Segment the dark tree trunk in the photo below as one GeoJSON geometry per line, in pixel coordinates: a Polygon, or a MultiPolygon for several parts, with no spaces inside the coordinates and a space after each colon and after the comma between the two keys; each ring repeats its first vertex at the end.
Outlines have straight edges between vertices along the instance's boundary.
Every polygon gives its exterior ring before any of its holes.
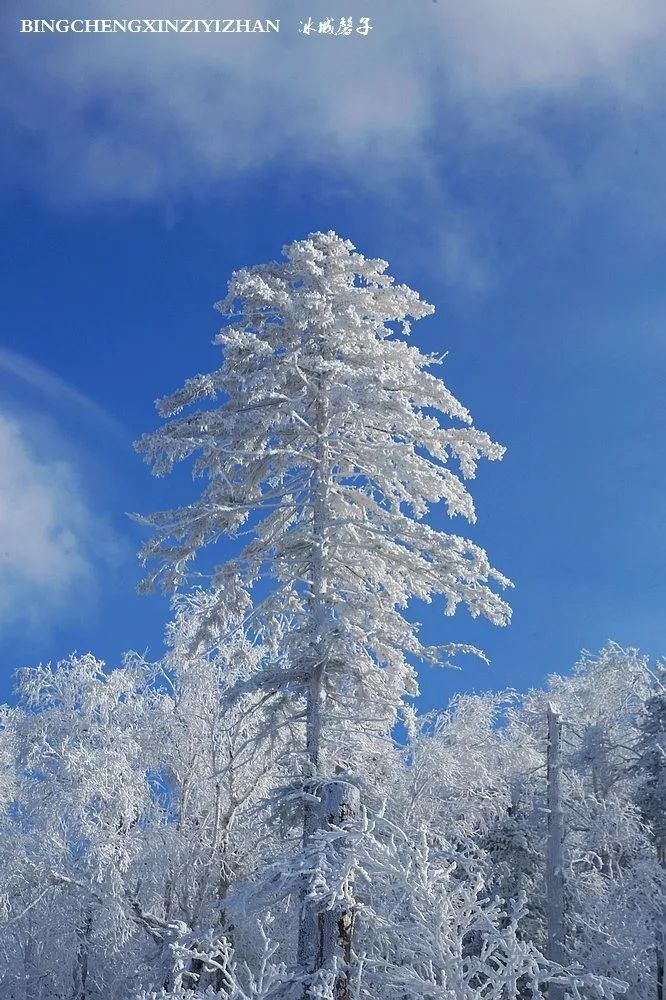
{"type": "MultiPolygon", "coordinates": [[[[354,904],[350,887],[345,901],[332,909],[325,909],[317,915],[315,954],[315,970],[335,964],[339,971],[335,982],[334,993],[336,1000],[350,1000],[350,965],[351,961],[354,914],[354,904]]],[[[360,810],[360,798],[358,788],[345,780],[334,780],[326,783],[322,788],[321,823],[322,828],[343,827],[358,817],[360,810]]],[[[345,850],[344,840],[338,850],[345,850]]]]}
{"type": "Polygon", "coordinates": [[[82,926],[77,931],[78,942],[74,970],[74,986],[72,996],[73,1000],[88,1000],[87,986],[89,967],[90,940],[93,926],[92,914],[89,910],[82,926]]]}

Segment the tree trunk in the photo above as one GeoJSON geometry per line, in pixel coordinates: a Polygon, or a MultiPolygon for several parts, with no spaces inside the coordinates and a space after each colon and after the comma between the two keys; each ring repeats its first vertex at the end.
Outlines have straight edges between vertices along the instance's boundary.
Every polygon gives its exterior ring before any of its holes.
{"type": "MultiPolygon", "coordinates": [[[[310,572],[309,628],[310,636],[309,665],[310,677],[307,695],[306,726],[306,748],[312,785],[307,791],[311,794],[319,787],[320,753],[325,662],[324,638],[327,624],[326,528],[328,517],[330,475],[328,450],[325,438],[328,416],[327,390],[320,376],[317,380],[317,392],[313,422],[317,437],[315,456],[316,460],[312,486],[312,524],[313,544],[310,572]]],[[[318,968],[316,943],[318,916],[316,908],[306,897],[310,886],[303,886],[299,927],[297,961],[304,971],[311,972],[318,968]]],[[[304,811],[303,846],[304,850],[321,824],[321,814],[315,803],[306,800],[304,811]]]]}
{"type": "MultiPolygon", "coordinates": [[[[564,832],[560,783],[561,770],[560,753],[561,717],[553,705],[549,703],[547,715],[548,727],[547,774],[548,827],[546,861],[546,874],[547,956],[549,960],[561,965],[565,963],[564,940],[564,883],[563,846],[564,832]]],[[[563,986],[552,984],[548,988],[549,1000],[561,1000],[563,993],[563,986]]]]}
{"type": "Polygon", "coordinates": [[[77,931],[78,942],[74,972],[73,1000],[87,1000],[88,995],[87,986],[89,963],[90,939],[92,931],[92,914],[89,910],[83,925],[77,931]]]}
{"type": "MultiPolygon", "coordinates": [[[[315,968],[336,967],[339,971],[335,979],[334,994],[335,1000],[351,1000],[349,970],[351,957],[354,911],[354,902],[350,886],[348,884],[344,902],[333,908],[326,909],[318,915],[316,961],[315,968]]],[[[343,827],[360,815],[360,797],[358,788],[346,781],[336,780],[325,783],[322,790],[321,827],[343,827]]],[[[334,850],[346,852],[347,846],[344,840],[334,850]]]]}

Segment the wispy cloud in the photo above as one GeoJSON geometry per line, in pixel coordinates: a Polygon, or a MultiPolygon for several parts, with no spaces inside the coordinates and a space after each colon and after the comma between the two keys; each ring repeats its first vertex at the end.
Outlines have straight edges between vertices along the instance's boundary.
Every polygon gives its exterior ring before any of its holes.
{"type": "Polygon", "coordinates": [[[46,400],[73,408],[95,422],[115,436],[127,440],[128,433],[119,421],[91,399],[60,377],[32,360],[16,352],[0,347],[0,376],[5,375],[30,387],[46,400]]]}
{"type": "Polygon", "coordinates": [[[17,352],[0,347],[0,383],[2,403],[0,407],[0,628],[4,630],[34,626],[44,630],[73,616],[92,613],[99,593],[101,574],[107,574],[125,554],[125,543],[116,537],[104,512],[99,509],[101,489],[94,497],[88,485],[92,471],[96,480],[104,473],[75,428],[85,428],[86,439],[92,431],[97,440],[126,442],[129,436],[117,419],[61,377],[17,352]]]}
{"type": "Polygon", "coordinates": [[[97,566],[107,560],[110,553],[110,537],[107,528],[92,509],[79,475],[71,462],[53,456],[53,439],[37,439],[29,422],[0,412],[0,626],[4,629],[19,626],[47,627],[57,619],[89,608],[96,589],[97,566]]]}

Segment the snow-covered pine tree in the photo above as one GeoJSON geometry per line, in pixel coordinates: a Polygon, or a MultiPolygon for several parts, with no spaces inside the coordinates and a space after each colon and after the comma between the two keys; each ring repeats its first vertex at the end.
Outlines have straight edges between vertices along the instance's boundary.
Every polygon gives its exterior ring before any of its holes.
{"type": "MultiPolygon", "coordinates": [[[[224,349],[220,368],[189,380],[180,391],[158,402],[158,411],[169,422],[137,443],[158,476],[169,472],[176,462],[196,455],[195,471],[209,480],[201,496],[187,506],[142,518],[155,532],[142,551],[143,560],[154,565],[145,583],[171,590],[186,582],[188,565],[202,548],[221,539],[250,536],[244,547],[218,567],[214,582],[223,598],[216,613],[231,618],[249,607],[248,592],[256,591],[258,604],[251,613],[253,629],[268,635],[277,622],[288,622],[282,670],[259,674],[254,681],[268,696],[289,691],[304,703],[304,833],[306,844],[319,827],[321,787],[341,770],[352,781],[361,733],[370,740],[390,730],[405,695],[416,693],[416,676],[408,657],[438,663],[464,646],[425,647],[404,611],[411,598],[445,597],[447,615],[462,604],[496,624],[506,624],[511,610],[491,587],[508,583],[477,545],[425,523],[430,507],[443,502],[448,514],[475,520],[473,502],[462,480],[473,477],[478,458],[500,459],[504,449],[472,426],[470,415],[431,370],[440,360],[406,343],[411,321],[434,311],[416,293],[386,275],[387,262],[363,258],[350,243],[331,233],[317,233],[284,248],[283,262],[245,268],[232,275],[226,298],[216,306],[227,319],[215,342],[224,349]],[[183,417],[182,409],[208,403],[183,417]]],[[[321,940],[321,914],[303,906],[299,954],[300,965],[312,973],[332,949],[321,940]]],[[[343,964],[344,941],[338,949],[339,964],[343,964]]]]}

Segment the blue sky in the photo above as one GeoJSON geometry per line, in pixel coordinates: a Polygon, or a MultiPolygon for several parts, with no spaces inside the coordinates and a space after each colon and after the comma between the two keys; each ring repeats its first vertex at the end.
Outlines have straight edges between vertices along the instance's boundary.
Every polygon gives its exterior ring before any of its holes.
{"type": "MultiPolygon", "coordinates": [[[[483,466],[473,487],[479,519],[471,532],[513,582],[514,623],[504,630],[418,608],[428,637],[482,644],[492,658],[491,668],[469,661],[462,673],[423,673],[424,704],[440,704],[453,690],[538,684],[549,671],[567,671],[582,647],[597,649],[608,637],[659,656],[663,651],[666,546],[664,441],[666,165],[663,50],[666,16],[653,0],[542,4],[505,0],[331,4],[260,0],[247,15],[281,17],[280,36],[19,36],[19,3],[3,14],[0,120],[10,140],[0,170],[3,249],[0,358],[0,695],[7,696],[13,668],[92,649],[113,664],[128,647],[159,655],[168,608],[165,598],[137,596],[139,530],[125,515],[183,502],[194,490],[185,472],[157,482],[132,450],[132,440],[157,424],[152,401],[216,362],[214,301],[223,295],[231,269],[277,257],[283,244],[313,231],[335,229],[369,255],[386,257],[396,278],[415,287],[438,311],[413,329],[419,347],[450,351],[442,375],[483,428],[508,447],[504,462],[483,466]],[[374,29],[368,38],[299,37],[298,20],[309,15],[371,16],[374,29]]],[[[62,3],[57,16],[185,16],[176,3],[62,3]]],[[[197,12],[201,17],[236,15],[207,0],[197,12]]],[[[46,0],[33,4],[30,17],[55,16],[46,0]]]]}

